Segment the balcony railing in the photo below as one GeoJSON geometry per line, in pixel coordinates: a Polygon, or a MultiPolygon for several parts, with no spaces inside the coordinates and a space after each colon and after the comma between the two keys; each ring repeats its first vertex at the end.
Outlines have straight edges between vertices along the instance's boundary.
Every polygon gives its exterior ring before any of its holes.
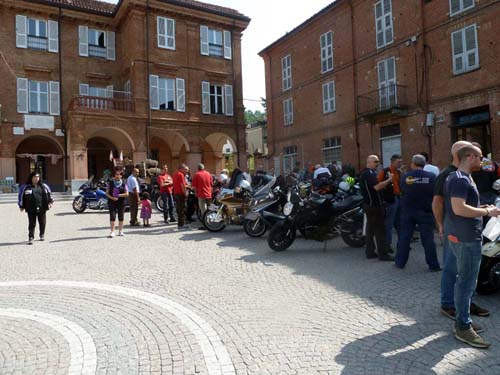
{"type": "Polygon", "coordinates": [[[102,111],[114,111],[135,112],[135,101],[132,99],[122,99],[102,97],[84,96],[75,96],[70,105],[70,110],[87,110],[99,112],[102,111]]]}
{"type": "Polygon", "coordinates": [[[107,51],[105,47],[102,47],[93,45],[89,45],[89,56],[94,57],[103,58],[104,60],[107,56],[107,51]]]}
{"type": "Polygon", "coordinates": [[[39,50],[47,50],[48,48],[48,39],[45,37],[40,37],[36,36],[28,35],[28,48],[39,50]]]}
{"type": "Polygon", "coordinates": [[[407,94],[407,86],[392,84],[364,94],[357,97],[358,111],[358,115],[363,116],[367,116],[388,113],[402,113],[408,109],[407,94]]]}

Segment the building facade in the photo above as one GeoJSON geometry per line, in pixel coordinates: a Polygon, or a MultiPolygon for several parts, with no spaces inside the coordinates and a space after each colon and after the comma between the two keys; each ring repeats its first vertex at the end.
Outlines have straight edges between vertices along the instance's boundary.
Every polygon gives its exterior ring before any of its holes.
{"type": "Polygon", "coordinates": [[[244,110],[242,96],[241,55],[241,37],[250,20],[235,10],[194,1],[142,0],[122,0],[115,5],[95,0],[72,1],[68,0],[0,0],[0,75],[3,79],[3,88],[0,92],[1,115],[0,140],[0,179],[12,176],[22,184],[30,171],[37,169],[55,190],[63,190],[71,185],[73,189],[93,175],[98,176],[113,166],[112,160],[120,155],[137,163],[151,157],[175,170],[178,163],[185,162],[193,169],[200,162],[204,162],[208,170],[217,173],[224,167],[223,145],[229,142],[234,152],[235,163],[246,164],[244,110]]]}
{"type": "Polygon", "coordinates": [[[455,141],[463,139],[480,142],[485,155],[491,153],[494,159],[500,159],[500,78],[496,56],[500,48],[495,36],[500,31],[500,2],[491,0],[401,1],[389,0],[337,0],[259,53],[265,62],[268,123],[269,168],[286,173],[296,165],[341,163],[353,165],[358,170],[363,167],[366,156],[373,153],[380,155],[384,165],[389,165],[391,154],[400,153],[408,162],[412,154],[425,151],[430,154],[433,163],[443,167],[450,162],[450,146],[455,141]]]}

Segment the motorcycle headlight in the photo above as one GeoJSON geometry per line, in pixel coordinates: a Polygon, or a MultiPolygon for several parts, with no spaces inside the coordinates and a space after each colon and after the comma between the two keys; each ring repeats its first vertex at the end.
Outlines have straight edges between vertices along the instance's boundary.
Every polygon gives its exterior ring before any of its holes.
{"type": "Polygon", "coordinates": [[[287,202],[284,207],[283,210],[283,212],[285,216],[289,216],[292,212],[294,206],[293,203],[289,202],[287,202]]]}

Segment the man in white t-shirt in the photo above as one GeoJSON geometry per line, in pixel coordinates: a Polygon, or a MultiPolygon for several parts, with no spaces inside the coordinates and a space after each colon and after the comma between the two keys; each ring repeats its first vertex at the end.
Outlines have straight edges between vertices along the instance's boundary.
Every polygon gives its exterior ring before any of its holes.
{"type": "Polygon", "coordinates": [[[421,152],[420,155],[424,156],[426,160],[426,164],[423,169],[425,171],[432,173],[437,177],[439,175],[440,171],[438,167],[429,163],[429,157],[428,153],[424,152],[421,152]]]}

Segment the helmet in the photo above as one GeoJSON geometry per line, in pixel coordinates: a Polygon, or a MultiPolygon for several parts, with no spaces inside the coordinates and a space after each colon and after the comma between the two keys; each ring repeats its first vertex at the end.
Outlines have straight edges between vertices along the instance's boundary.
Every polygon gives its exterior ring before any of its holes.
{"type": "Polygon", "coordinates": [[[482,254],[485,256],[490,257],[494,257],[499,254],[500,254],[500,241],[493,241],[487,243],[482,246],[482,254]]]}
{"type": "Polygon", "coordinates": [[[339,189],[345,192],[348,192],[350,190],[351,186],[348,182],[344,181],[341,181],[339,184],[339,189]]]}
{"type": "Polygon", "coordinates": [[[497,191],[500,191],[500,179],[498,179],[493,183],[492,188],[497,191]]]}
{"type": "Polygon", "coordinates": [[[252,190],[252,188],[250,182],[246,180],[242,180],[239,186],[240,187],[243,189],[250,191],[252,190]]]}

